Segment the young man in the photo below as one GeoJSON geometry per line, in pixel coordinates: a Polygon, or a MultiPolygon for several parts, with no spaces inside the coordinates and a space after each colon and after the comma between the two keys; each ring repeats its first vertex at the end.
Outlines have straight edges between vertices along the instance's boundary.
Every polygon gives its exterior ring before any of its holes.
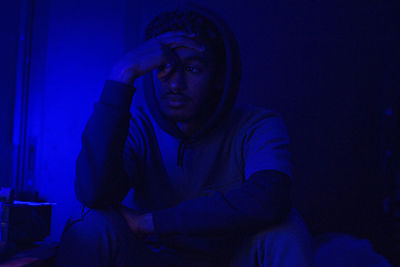
{"type": "Polygon", "coordinates": [[[65,231],[57,258],[57,266],[312,266],[312,258],[306,229],[299,216],[290,211],[290,196],[291,172],[289,142],[284,125],[277,114],[251,106],[233,108],[239,86],[241,69],[239,49],[233,34],[225,22],[211,11],[191,5],[184,5],[170,11],[161,13],[146,27],[144,43],[124,57],[114,68],[82,136],[82,149],[77,159],[75,188],[78,200],[92,210],[81,220],[65,231]],[[134,81],[143,75],[145,104],[129,112],[135,90],[134,81]],[[134,194],[130,209],[120,204],[132,187],[134,194]]]}

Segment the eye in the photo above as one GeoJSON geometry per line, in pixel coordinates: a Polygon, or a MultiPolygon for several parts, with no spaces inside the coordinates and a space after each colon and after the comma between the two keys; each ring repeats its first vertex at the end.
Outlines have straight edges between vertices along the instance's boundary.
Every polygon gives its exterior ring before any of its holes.
{"type": "Polygon", "coordinates": [[[172,67],[173,64],[171,63],[166,63],[168,64],[161,65],[157,67],[157,71],[160,72],[161,72],[167,69],[172,67]]]}
{"type": "Polygon", "coordinates": [[[190,71],[188,72],[196,73],[200,72],[200,69],[197,68],[192,66],[186,66],[185,69],[185,71],[190,71]]]}
{"type": "Polygon", "coordinates": [[[165,69],[165,65],[161,65],[157,67],[157,71],[160,72],[164,70],[165,69]]]}

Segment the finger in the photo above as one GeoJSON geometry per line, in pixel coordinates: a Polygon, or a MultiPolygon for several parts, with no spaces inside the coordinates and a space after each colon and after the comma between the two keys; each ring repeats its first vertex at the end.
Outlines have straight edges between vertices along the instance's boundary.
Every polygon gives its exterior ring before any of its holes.
{"type": "Polygon", "coordinates": [[[189,38],[185,37],[176,37],[172,38],[173,37],[164,40],[164,44],[168,45],[171,49],[174,49],[180,47],[185,47],[194,49],[200,51],[198,52],[203,52],[205,49],[205,47],[199,42],[189,38]]]}
{"type": "Polygon", "coordinates": [[[205,51],[205,47],[202,45],[195,44],[191,44],[186,42],[176,42],[178,43],[174,43],[171,45],[170,46],[171,49],[182,48],[188,48],[193,49],[199,52],[203,52],[205,51]]]}
{"type": "Polygon", "coordinates": [[[183,38],[191,39],[197,36],[197,34],[195,33],[180,32],[168,32],[168,33],[154,37],[154,39],[160,43],[169,43],[176,39],[183,38]]]}
{"type": "Polygon", "coordinates": [[[168,44],[162,43],[161,44],[161,48],[164,59],[164,64],[172,64],[178,60],[178,58],[177,56],[168,44]]]}
{"type": "Polygon", "coordinates": [[[161,66],[157,67],[157,77],[160,79],[165,77],[173,70],[178,59],[177,55],[173,52],[171,48],[164,44],[164,45],[161,46],[163,53],[163,61],[161,66]]]}
{"type": "Polygon", "coordinates": [[[157,35],[157,39],[161,39],[165,38],[174,37],[186,36],[195,37],[196,35],[196,33],[191,33],[184,31],[171,31],[167,32],[158,36],[157,35]]]}

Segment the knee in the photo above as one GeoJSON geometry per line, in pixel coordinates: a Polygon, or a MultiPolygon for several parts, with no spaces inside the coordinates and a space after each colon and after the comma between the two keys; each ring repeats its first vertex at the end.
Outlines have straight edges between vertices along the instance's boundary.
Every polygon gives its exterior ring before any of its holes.
{"type": "Polygon", "coordinates": [[[305,249],[311,249],[311,237],[305,224],[301,221],[297,221],[288,219],[289,220],[279,225],[273,227],[265,231],[257,233],[254,237],[258,247],[266,249],[270,251],[285,250],[292,249],[290,250],[305,249]]]}
{"type": "Polygon", "coordinates": [[[300,216],[294,212],[292,212],[288,219],[284,222],[268,229],[251,235],[244,239],[239,249],[234,257],[233,257],[231,266],[247,266],[251,265],[264,266],[286,266],[295,267],[314,266],[314,258],[311,246],[311,237],[303,220],[300,216]]]}
{"type": "Polygon", "coordinates": [[[256,247],[257,255],[262,255],[260,262],[263,262],[262,266],[314,266],[314,257],[311,245],[311,237],[305,224],[301,221],[296,221],[290,220],[268,230],[256,234],[253,238],[253,243],[256,247]]]}
{"type": "Polygon", "coordinates": [[[271,230],[259,233],[254,236],[255,241],[257,245],[257,250],[262,250],[268,254],[274,254],[279,251],[289,249],[298,248],[305,245],[303,244],[308,242],[301,233],[294,231],[290,229],[271,229],[271,230]]]}

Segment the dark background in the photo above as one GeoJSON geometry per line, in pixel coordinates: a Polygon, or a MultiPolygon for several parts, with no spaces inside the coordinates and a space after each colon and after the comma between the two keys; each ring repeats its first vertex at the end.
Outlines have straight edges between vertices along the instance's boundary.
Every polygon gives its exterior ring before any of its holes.
{"type": "MultiPolygon", "coordinates": [[[[251,103],[273,109],[282,114],[291,137],[295,170],[294,203],[304,216],[314,235],[329,232],[343,232],[375,240],[381,237],[386,179],[384,175],[385,157],[388,149],[396,155],[394,134],[396,113],[395,103],[399,96],[399,42],[396,23],[397,5],[394,1],[212,1],[201,2],[220,13],[232,27],[239,41],[243,64],[243,78],[238,103],[251,103]]],[[[34,159],[29,178],[32,187],[46,200],[58,203],[54,209],[51,239],[58,239],[67,217],[79,214],[80,206],[73,193],[74,163],[80,148],[80,135],[112,66],[124,53],[138,44],[141,26],[168,1],[123,1],[63,1],[34,1],[32,27],[29,97],[26,139],[33,149],[30,154],[34,159]]],[[[1,186],[12,185],[13,177],[12,171],[13,155],[17,146],[12,144],[13,120],[21,115],[13,112],[17,77],[17,64],[21,1],[6,1],[1,9],[1,47],[2,60],[0,75],[0,162],[1,186]]]]}

